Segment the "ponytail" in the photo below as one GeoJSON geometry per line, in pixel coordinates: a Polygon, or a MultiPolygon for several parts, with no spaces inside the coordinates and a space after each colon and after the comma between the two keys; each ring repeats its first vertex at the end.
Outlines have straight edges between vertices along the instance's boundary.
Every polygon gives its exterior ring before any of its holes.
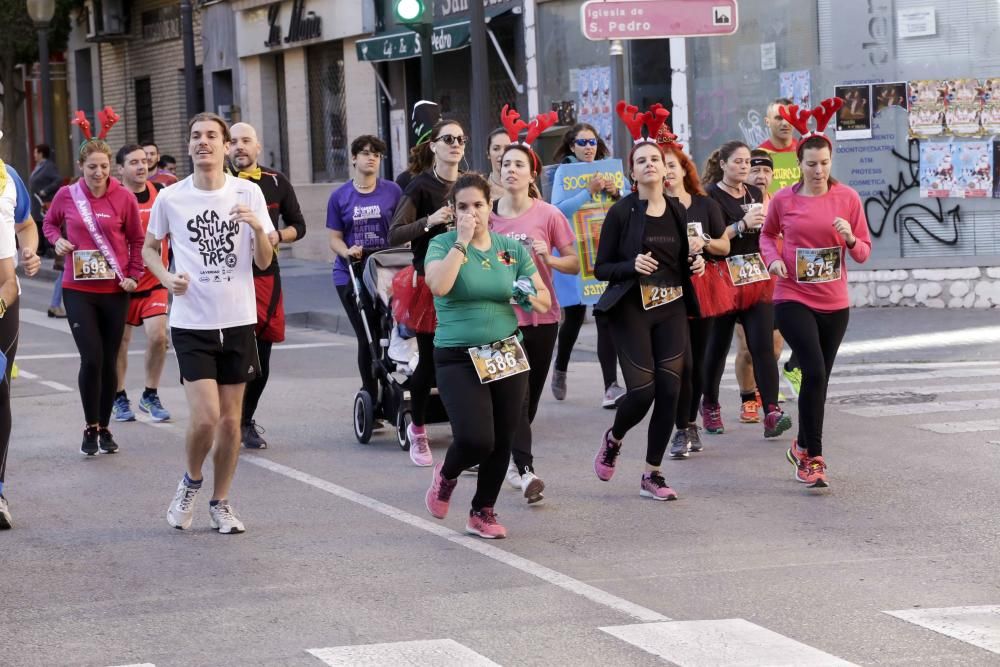
{"type": "Polygon", "coordinates": [[[712,185],[722,180],[723,172],[720,164],[721,160],[721,151],[717,149],[710,154],[707,160],[702,175],[702,179],[705,184],[712,185]]]}

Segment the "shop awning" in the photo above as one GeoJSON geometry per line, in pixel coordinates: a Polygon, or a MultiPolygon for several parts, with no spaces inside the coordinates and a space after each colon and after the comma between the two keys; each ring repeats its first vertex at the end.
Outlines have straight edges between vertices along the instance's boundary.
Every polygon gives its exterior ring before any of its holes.
{"type": "MultiPolygon", "coordinates": [[[[400,60],[421,56],[420,43],[416,32],[405,28],[397,28],[355,42],[358,60],[372,62],[400,60]]],[[[453,21],[434,25],[431,38],[432,52],[436,54],[461,49],[470,45],[470,25],[468,20],[453,21]]],[[[507,5],[486,10],[487,21],[512,9],[507,5]]]]}

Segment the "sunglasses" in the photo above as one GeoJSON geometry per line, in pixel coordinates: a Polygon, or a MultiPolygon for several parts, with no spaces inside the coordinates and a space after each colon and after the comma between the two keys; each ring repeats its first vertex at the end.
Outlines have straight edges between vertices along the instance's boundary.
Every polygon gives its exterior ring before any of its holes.
{"type": "Polygon", "coordinates": [[[446,134],[438,137],[433,141],[442,141],[447,145],[451,146],[457,143],[458,145],[463,146],[467,143],[468,139],[466,136],[462,135],[454,136],[455,135],[446,134]]]}
{"type": "Polygon", "coordinates": [[[574,140],[575,145],[580,147],[591,146],[597,146],[598,142],[596,138],[588,139],[578,139],[580,138],[574,140]]]}

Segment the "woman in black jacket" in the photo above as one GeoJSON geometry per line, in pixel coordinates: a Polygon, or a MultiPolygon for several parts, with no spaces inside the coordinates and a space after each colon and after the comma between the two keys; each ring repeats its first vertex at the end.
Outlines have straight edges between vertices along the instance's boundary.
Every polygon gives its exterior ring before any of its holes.
{"type": "Polygon", "coordinates": [[[629,177],[637,187],[609,210],[603,226],[595,264],[595,276],[610,283],[594,310],[607,315],[628,391],[618,409],[613,426],[605,434],[595,460],[595,472],[600,480],[610,481],[625,434],[643,419],[655,400],[655,405],[649,426],[645,470],[641,480],[640,495],[658,500],[672,500],[678,498],[659,471],[673,428],[683,372],[690,359],[687,317],[699,313],[690,276],[704,272],[703,257],[690,255],[685,213],[680,203],[664,196],[664,151],[653,141],[644,141],[633,147],[628,160],[629,177]]]}

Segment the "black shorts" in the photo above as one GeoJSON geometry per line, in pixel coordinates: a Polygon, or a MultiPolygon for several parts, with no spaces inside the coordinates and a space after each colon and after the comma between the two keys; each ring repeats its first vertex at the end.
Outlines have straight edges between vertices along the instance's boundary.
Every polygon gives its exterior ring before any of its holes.
{"type": "Polygon", "coordinates": [[[219,384],[239,384],[248,382],[259,376],[260,366],[254,332],[255,324],[229,328],[205,330],[171,328],[171,336],[177,359],[182,383],[208,379],[214,380],[219,384]]]}

